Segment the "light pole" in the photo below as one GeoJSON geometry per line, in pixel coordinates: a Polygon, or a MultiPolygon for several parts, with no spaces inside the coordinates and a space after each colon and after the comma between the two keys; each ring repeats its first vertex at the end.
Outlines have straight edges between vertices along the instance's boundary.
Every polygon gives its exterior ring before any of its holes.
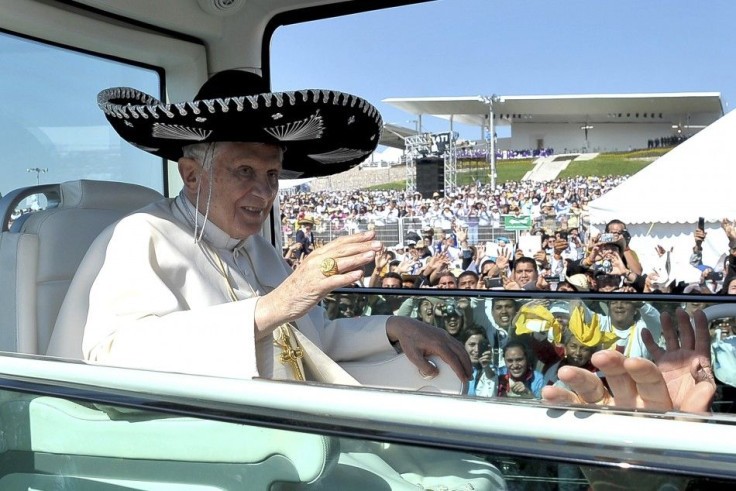
{"type": "Polygon", "coordinates": [[[488,105],[488,126],[489,130],[488,159],[491,177],[491,190],[495,189],[497,173],[496,172],[496,144],[494,118],[494,104],[497,103],[503,102],[503,99],[494,94],[490,96],[482,96],[481,98],[484,103],[488,105]]]}
{"type": "Polygon", "coordinates": [[[42,173],[46,173],[48,172],[48,168],[42,168],[37,167],[33,168],[27,168],[27,172],[32,173],[30,172],[35,172],[37,175],[37,185],[41,184],[40,183],[40,176],[42,173]]]}

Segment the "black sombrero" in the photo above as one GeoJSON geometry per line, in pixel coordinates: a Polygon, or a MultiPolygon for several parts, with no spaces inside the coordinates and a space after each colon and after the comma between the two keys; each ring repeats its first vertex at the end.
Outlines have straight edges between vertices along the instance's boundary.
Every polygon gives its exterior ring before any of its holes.
{"type": "Polygon", "coordinates": [[[342,172],[364,161],[376,149],[382,127],[382,119],[377,109],[362,98],[337,91],[310,89],[288,92],[270,92],[264,79],[256,74],[239,70],[227,70],[214,75],[205,83],[191,102],[166,104],[138,90],[122,87],[108,89],[98,93],[98,104],[113,127],[123,139],[147,152],[175,161],[181,157],[183,146],[199,143],[232,141],[239,142],[259,142],[276,144],[285,148],[283,163],[285,177],[316,177],[342,172]]]}

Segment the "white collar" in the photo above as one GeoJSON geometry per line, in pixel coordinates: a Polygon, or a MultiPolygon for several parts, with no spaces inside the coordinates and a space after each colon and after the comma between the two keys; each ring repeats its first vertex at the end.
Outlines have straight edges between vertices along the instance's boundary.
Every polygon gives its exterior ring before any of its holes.
{"type": "Polygon", "coordinates": [[[194,216],[197,215],[197,223],[203,223],[204,232],[202,238],[204,240],[216,249],[225,250],[232,252],[243,247],[248,239],[239,239],[233,238],[217,226],[210,220],[205,221],[204,217],[184,195],[184,193],[180,193],[175,200],[178,218],[185,223],[194,231],[194,216]]]}

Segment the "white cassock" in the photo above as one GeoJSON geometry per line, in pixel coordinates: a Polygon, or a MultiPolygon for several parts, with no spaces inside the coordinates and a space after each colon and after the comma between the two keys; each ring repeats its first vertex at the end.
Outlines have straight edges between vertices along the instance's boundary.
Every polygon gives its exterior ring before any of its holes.
{"type": "MultiPolygon", "coordinates": [[[[272,336],[266,336],[256,344],[254,332],[254,311],[260,296],[274,290],[292,271],[273,246],[257,235],[240,242],[207,221],[203,240],[196,244],[193,235],[194,207],[181,196],[156,202],[110,226],[93,243],[71,285],[55,328],[65,332],[77,326],[85,326],[80,356],[95,363],[155,370],[240,378],[271,375],[273,359],[272,336]],[[232,286],[238,301],[231,301],[228,284],[232,286]]],[[[355,360],[386,351],[394,352],[385,331],[386,316],[329,321],[323,308],[316,307],[296,322],[299,330],[336,361],[355,360]]],[[[200,227],[204,218],[199,214],[200,227]]]]}

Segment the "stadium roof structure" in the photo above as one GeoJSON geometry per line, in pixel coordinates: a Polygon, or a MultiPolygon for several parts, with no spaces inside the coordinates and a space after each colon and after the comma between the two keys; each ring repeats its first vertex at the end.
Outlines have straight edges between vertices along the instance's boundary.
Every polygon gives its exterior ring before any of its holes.
{"type": "Polygon", "coordinates": [[[724,115],[720,92],[689,92],[682,93],[603,94],[571,95],[485,96],[456,97],[390,98],[381,101],[415,115],[430,115],[452,120],[464,124],[486,127],[492,103],[494,116],[494,125],[507,126],[517,123],[668,123],[682,127],[689,125],[707,125],[724,115]]]}
{"type": "Polygon", "coordinates": [[[398,148],[402,149],[405,148],[405,138],[418,134],[415,129],[411,129],[391,123],[385,123],[384,125],[379,144],[394,148],[398,148]]]}

